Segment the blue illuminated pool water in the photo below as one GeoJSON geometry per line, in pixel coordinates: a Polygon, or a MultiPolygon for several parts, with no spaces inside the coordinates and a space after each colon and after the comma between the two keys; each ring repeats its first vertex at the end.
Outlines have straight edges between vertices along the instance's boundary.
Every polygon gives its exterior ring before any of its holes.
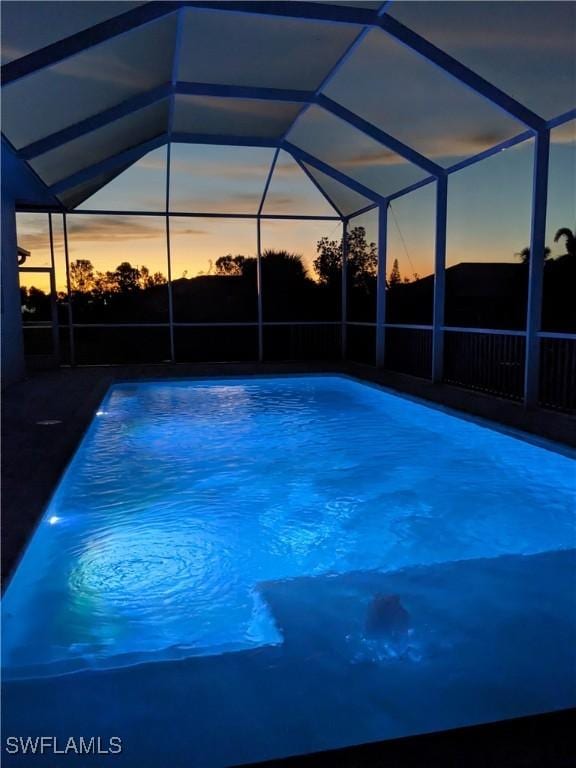
{"type": "MultiPolygon", "coordinates": [[[[15,703],[10,715],[18,723],[18,700],[27,684],[42,702],[49,695],[71,701],[70,687],[96,689],[112,676],[136,674],[131,685],[141,692],[145,680],[164,672],[165,706],[177,713],[182,675],[189,675],[188,691],[203,682],[203,702],[221,685],[222,700],[203,705],[185,728],[198,728],[193,765],[222,765],[563,707],[576,702],[573,685],[574,602],[569,574],[574,565],[574,465],[570,457],[343,377],[319,376],[258,379],[118,384],[111,389],[41,521],[4,598],[3,662],[15,703]],[[383,632],[369,634],[366,619],[377,595],[392,596],[408,619],[398,631],[383,618],[383,632]],[[240,709],[252,710],[251,728],[277,706],[285,721],[248,738],[246,728],[222,744],[221,733],[235,734],[240,709]],[[355,705],[329,691],[332,684],[354,691],[355,705]],[[209,737],[208,717],[218,717],[219,736],[209,737]],[[426,690],[440,702],[426,705],[426,690]],[[299,668],[308,681],[293,679],[299,668]]],[[[120,710],[129,732],[135,714],[120,710]]],[[[48,727],[39,702],[36,723],[48,727]]],[[[107,718],[95,702],[93,717],[107,718]]],[[[144,750],[137,765],[147,765],[144,750]]]]}

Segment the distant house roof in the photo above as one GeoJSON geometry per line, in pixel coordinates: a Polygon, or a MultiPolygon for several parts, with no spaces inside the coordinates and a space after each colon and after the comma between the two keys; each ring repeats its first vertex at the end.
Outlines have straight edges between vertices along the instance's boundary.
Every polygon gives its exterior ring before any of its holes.
{"type": "Polygon", "coordinates": [[[485,262],[472,263],[462,262],[446,269],[446,280],[452,294],[473,297],[487,297],[508,296],[522,275],[528,273],[524,264],[485,262]]]}

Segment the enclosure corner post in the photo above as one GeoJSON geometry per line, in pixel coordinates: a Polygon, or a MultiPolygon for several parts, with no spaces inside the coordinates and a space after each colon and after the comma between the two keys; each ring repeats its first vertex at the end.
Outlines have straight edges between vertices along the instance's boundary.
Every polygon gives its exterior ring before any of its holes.
{"type": "Polygon", "coordinates": [[[1,199],[1,228],[2,316],[0,325],[1,337],[2,383],[3,387],[23,379],[25,375],[25,367],[24,344],[20,295],[17,250],[17,233],[15,199],[3,185],[1,199]]]}
{"type": "Polygon", "coordinates": [[[527,306],[524,386],[524,404],[527,409],[537,406],[539,398],[540,364],[540,345],[539,334],[542,316],[542,310],[547,204],[550,134],[550,129],[539,130],[535,139],[535,149],[532,197],[532,208],[527,306]]]}
{"type": "Polygon", "coordinates": [[[378,210],[378,253],[377,276],[376,313],[376,341],[375,360],[377,368],[384,368],[385,358],[386,286],[387,258],[387,216],[388,202],[380,204],[378,210]]]}
{"type": "Polygon", "coordinates": [[[341,275],[341,357],[345,361],[347,353],[347,308],[348,286],[348,230],[349,224],[348,219],[342,219],[342,252],[341,275]]]}
{"type": "Polygon", "coordinates": [[[262,260],[261,237],[261,218],[259,214],[256,221],[257,225],[257,291],[258,313],[258,361],[263,363],[264,357],[263,321],[262,277],[262,260]]]}
{"type": "Polygon", "coordinates": [[[436,221],[435,244],[434,291],[432,344],[432,382],[439,383],[443,378],[444,356],[444,322],[445,288],[446,237],[447,217],[447,197],[448,177],[444,173],[436,179],[436,221]]]}

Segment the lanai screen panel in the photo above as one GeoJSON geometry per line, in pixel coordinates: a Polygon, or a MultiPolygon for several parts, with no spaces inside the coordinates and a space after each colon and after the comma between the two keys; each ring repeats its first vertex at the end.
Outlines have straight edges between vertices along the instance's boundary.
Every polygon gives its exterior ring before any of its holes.
{"type": "Polygon", "coordinates": [[[28,0],[24,2],[5,2],[2,6],[2,65],[45,47],[144,4],[144,2],[118,1],[95,2],[88,0],[81,2],[71,2],[67,0],[28,0]]]}
{"type": "MultiPolygon", "coordinates": [[[[31,213],[21,212],[16,214],[16,222],[18,238],[18,245],[29,252],[23,267],[51,267],[52,258],[50,248],[49,221],[47,213],[31,213]]],[[[36,285],[35,281],[39,276],[32,274],[20,273],[20,285],[36,285]]]]}
{"type": "Polygon", "coordinates": [[[379,194],[385,196],[426,178],[428,173],[408,162],[370,137],[314,104],[299,119],[288,135],[288,141],[308,153],[326,163],[379,194]]]}
{"type": "Polygon", "coordinates": [[[301,109],[301,105],[297,103],[249,99],[222,98],[200,95],[177,95],[175,102],[174,124],[173,129],[176,133],[198,134],[219,136],[231,134],[238,137],[250,137],[280,139],[289,128],[301,109]]]}
{"type": "Polygon", "coordinates": [[[110,171],[98,175],[63,191],[56,196],[63,204],[67,209],[73,209],[92,196],[111,182],[129,168],[129,164],[124,164],[110,171]]]}
{"type": "Polygon", "coordinates": [[[389,287],[386,304],[386,322],[392,324],[431,325],[433,320],[436,197],[436,184],[431,184],[390,202],[387,215],[387,276],[389,287]]]}
{"type": "Polygon", "coordinates": [[[323,195],[294,159],[284,151],[280,151],[275,164],[273,173],[267,192],[262,212],[267,215],[296,215],[339,216],[338,212],[323,195]]]}
{"type": "Polygon", "coordinates": [[[574,65],[574,48],[576,37],[576,6],[570,2],[474,2],[407,2],[400,0],[390,5],[391,15],[545,118],[551,118],[573,108],[576,94],[576,69],[574,65]]]}
{"type": "Polygon", "coordinates": [[[167,254],[165,233],[166,229],[165,216],[79,215],[71,215],[67,220],[71,284],[73,295],[74,322],[96,324],[117,323],[168,322],[167,254]],[[155,275],[159,278],[151,284],[150,277],[155,275]],[[88,263],[93,270],[85,269],[88,263]]]}
{"type": "MultiPolygon", "coordinates": [[[[376,208],[348,221],[348,274],[347,297],[347,321],[352,322],[362,322],[375,323],[377,314],[377,298],[376,294],[378,266],[379,212],[376,208]]],[[[370,354],[374,352],[375,338],[370,330],[356,331],[356,346],[361,358],[366,356],[365,344],[369,347],[370,354]]],[[[352,340],[349,332],[348,341],[352,340]]]]}
{"type": "Polygon", "coordinates": [[[21,148],[119,104],[132,97],[170,82],[176,30],[176,15],[172,15],[133,30],[128,34],[118,36],[8,85],[2,89],[3,132],[17,149],[21,148]]]}
{"type": "MultiPolygon", "coordinates": [[[[341,242],[342,226],[340,221],[305,221],[265,220],[261,222],[263,322],[338,322],[341,318],[341,276],[339,267],[328,284],[325,275],[318,273],[315,263],[319,254],[318,244],[325,238],[337,247],[341,242]]],[[[271,332],[267,333],[268,346],[273,348],[285,338],[283,332],[271,332]]]]}
{"type": "Polygon", "coordinates": [[[178,80],[185,81],[228,85],[312,90],[316,89],[362,29],[354,25],[333,24],[316,21],[262,16],[250,14],[192,9],[185,9],[184,14],[178,80]]]}
{"type": "Polygon", "coordinates": [[[311,175],[317,182],[341,214],[345,215],[350,215],[363,209],[373,204],[371,200],[363,196],[341,183],[306,163],[303,164],[311,175]]]}
{"type": "Polygon", "coordinates": [[[367,34],[325,89],[326,95],[439,164],[448,166],[460,159],[474,155],[522,132],[526,128],[497,107],[420,56],[381,30],[374,29],[367,34]]]}
{"type": "Polygon", "coordinates": [[[531,139],[507,151],[498,153],[482,161],[450,175],[448,184],[447,240],[446,247],[446,292],[445,325],[452,326],[516,330],[524,330],[526,325],[529,253],[531,220],[534,143],[531,139]]]}
{"type": "Polygon", "coordinates": [[[173,304],[175,356],[178,361],[258,359],[258,300],[256,266],[256,226],[254,220],[211,218],[170,217],[170,231],[173,304]],[[188,327],[190,323],[208,324],[202,327],[188,327]]]}
{"type": "MultiPolygon", "coordinates": [[[[574,287],[576,283],[576,260],[574,234],[574,213],[576,209],[576,121],[573,120],[551,131],[551,137],[546,234],[546,246],[550,248],[553,259],[545,263],[543,286],[543,307],[541,324],[544,331],[566,333],[576,333],[576,304],[574,300],[574,287]]],[[[561,341],[548,340],[546,347],[551,353],[553,344],[560,345],[561,341]]],[[[569,354],[566,350],[565,364],[569,365],[569,354]]]]}
{"type": "Polygon", "coordinates": [[[269,173],[275,150],[268,148],[238,147],[184,144],[176,143],[171,146],[170,195],[169,207],[171,212],[204,213],[257,214],[264,191],[265,183],[269,173]]]}
{"type": "Polygon", "coordinates": [[[30,164],[46,184],[53,185],[82,170],[132,147],[142,144],[165,133],[169,110],[169,100],[166,99],[110,123],[31,160],[30,164]]]}
{"type": "Polygon", "coordinates": [[[78,207],[87,210],[161,212],[165,212],[166,200],[167,147],[163,146],[148,153],[97,191],[82,202],[78,207]]]}

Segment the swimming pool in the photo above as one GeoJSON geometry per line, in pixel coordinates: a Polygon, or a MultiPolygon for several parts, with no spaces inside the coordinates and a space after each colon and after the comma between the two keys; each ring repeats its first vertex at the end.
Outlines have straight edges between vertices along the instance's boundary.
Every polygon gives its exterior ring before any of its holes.
{"type": "MultiPolygon", "coordinates": [[[[170,765],[220,766],[573,706],[573,644],[575,635],[571,570],[574,566],[574,464],[569,456],[341,376],[312,376],[118,384],[111,388],[57,490],[5,594],[3,609],[3,666],[8,683],[8,722],[59,732],[67,715],[82,731],[72,704],[79,696],[90,723],[109,730],[110,695],[128,743],[135,724],[152,717],[141,697],[149,685],[162,694],[165,713],[146,726],[152,733],[167,716],[195,736],[175,750],[170,765]]],[[[154,765],[150,734],[133,737],[134,765],[154,765]]]]}

